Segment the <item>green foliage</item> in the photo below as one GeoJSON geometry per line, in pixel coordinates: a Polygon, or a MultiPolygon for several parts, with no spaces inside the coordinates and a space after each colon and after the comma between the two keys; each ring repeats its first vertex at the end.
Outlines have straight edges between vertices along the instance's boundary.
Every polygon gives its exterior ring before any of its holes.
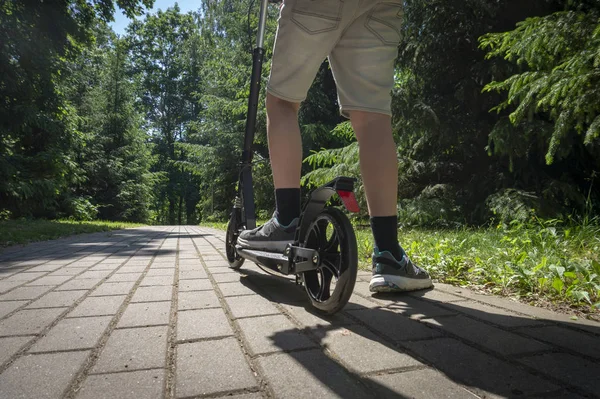
{"type": "Polygon", "coordinates": [[[544,138],[546,149],[545,161],[550,165],[556,157],[565,158],[578,148],[572,144],[579,139],[597,155],[600,148],[600,68],[600,8],[562,11],[547,16],[529,18],[517,24],[517,29],[504,33],[487,34],[480,39],[481,47],[489,51],[487,57],[501,57],[520,66],[525,70],[506,79],[490,83],[485,87],[485,91],[507,91],[507,99],[492,109],[500,112],[509,108],[511,124],[518,125],[538,114],[553,121],[554,131],[544,138]]]}
{"type": "MultiPolygon", "coordinates": [[[[83,178],[76,161],[77,151],[83,144],[83,137],[77,130],[77,111],[68,101],[65,94],[65,83],[71,72],[69,65],[94,39],[93,29],[98,19],[105,21],[111,19],[114,3],[110,0],[96,0],[92,2],[72,1],[57,2],[29,1],[5,1],[0,3],[0,111],[0,207],[10,212],[11,217],[30,216],[55,217],[69,207],[71,191],[83,178]]],[[[152,5],[151,0],[122,0],[117,3],[130,15],[139,14],[141,4],[152,5]]]]}
{"type": "MultiPolygon", "coordinates": [[[[428,270],[437,281],[470,287],[492,293],[518,297],[525,301],[546,304],[550,301],[558,305],[576,306],[585,311],[597,314],[600,310],[600,265],[598,255],[600,248],[600,226],[596,224],[582,224],[557,220],[542,221],[534,218],[526,223],[514,222],[509,225],[486,228],[472,228],[428,230],[417,228],[399,230],[400,240],[410,257],[428,270]]],[[[372,238],[369,229],[357,229],[357,238],[359,245],[359,256],[365,268],[369,267],[372,250],[372,238]]]]}

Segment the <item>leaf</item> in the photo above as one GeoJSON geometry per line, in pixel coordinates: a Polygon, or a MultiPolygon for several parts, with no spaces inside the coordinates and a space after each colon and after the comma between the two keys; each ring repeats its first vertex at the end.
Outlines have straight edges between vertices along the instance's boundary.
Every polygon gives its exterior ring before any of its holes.
{"type": "Polygon", "coordinates": [[[562,275],[567,278],[576,279],[577,277],[576,273],[572,272],[566,272],[562,275]]]}
{"type": "Polygon", "coordinates": [[[573,297],[579,301],[583,300],[583,299],[591,305],[592,305],[592,303],[588,292],[584,291],[573,291],[572,294],[573,297]]]}
{"type": "Polygon", "coordinates": [[[552,265],[548,267],[550,268],[549,269],[553,271],[560,277],[562,277],[565,271],[565,268],[561,266],[552,265]]]}
{"type": "Polygon", "coordinates": [[[561,293],[564,286],[564,284],[562,280],[560,278],[556,277],[555,277],[553,281],[552,286],[555,290],[556,292],[560,294],[561,293]]]}

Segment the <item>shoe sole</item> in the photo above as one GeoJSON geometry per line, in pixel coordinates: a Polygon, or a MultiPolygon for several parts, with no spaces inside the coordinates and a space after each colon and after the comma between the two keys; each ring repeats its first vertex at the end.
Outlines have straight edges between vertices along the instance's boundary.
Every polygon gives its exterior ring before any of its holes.
{"type": "Polygon", "coordinates": [[[280,241],[258,242],[257,241],[251,242],[247,241],[239,237],[236,243],[242,247],[242,248],[252,250],[259,250],[273,252],[279,252],[283,253],[288,244],[292,243],[292,241],[280,241]]]}
{"type": "Polygon", "coordinates": [[[373,276],[370,282],[369,288],[371,292],[379,293],[386,292],[408,292],[430,288],[434,285],[430,279],[412,279],[404,277],[389,275],[373,275],[373,276]]]}

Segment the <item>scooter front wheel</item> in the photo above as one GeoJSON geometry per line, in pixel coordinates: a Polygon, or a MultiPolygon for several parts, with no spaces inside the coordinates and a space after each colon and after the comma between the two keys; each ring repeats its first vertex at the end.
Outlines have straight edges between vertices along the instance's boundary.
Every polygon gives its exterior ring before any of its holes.
{"type": "Polygon", "coordinates": [[[342,309],[351,297],[357,276],[358,260],[356,237],[352,226],[346,215],[336,208],[325,208],[313,221],[303,241],[305,247],[317,250],[320,258],[320,265],[318,269],[303,273],[304,286],[313,307],[327,314],[332,314],[342,309]]]}
{"type": "Polygon", "coordinates": [[[226,235],[226,240],[225,244],[226,248],[226,254],[229,265],[230,268],[236,270],[240,268],[244,262],[244,258],[239,256],[235,247],[237,239],[239,232],[239,221],[237,213],[239,212],[235,208],[232,212],[227,228],[226,235]]]}

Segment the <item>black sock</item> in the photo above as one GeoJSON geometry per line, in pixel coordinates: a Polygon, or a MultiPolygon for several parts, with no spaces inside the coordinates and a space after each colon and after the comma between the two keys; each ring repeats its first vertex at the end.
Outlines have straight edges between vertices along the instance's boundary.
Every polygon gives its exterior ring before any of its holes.
{"type": "Polygon", "coordinates": [[[296,218],[300,215],[300,188],[284,188],[275,190],[276,208],[276,217],[278,222],[282,225],[287,226],[296,218]]]}
{"type": "Polygon", "coordinates": [[[401,260],[404,254],[403,250],[398,243],[397,228],[398,219],[397,216],[388,216],[386,217],[371,217],[370,222],[374,238],[375,245],[379,251],[389,251],[397,260],[401,260]]]}

